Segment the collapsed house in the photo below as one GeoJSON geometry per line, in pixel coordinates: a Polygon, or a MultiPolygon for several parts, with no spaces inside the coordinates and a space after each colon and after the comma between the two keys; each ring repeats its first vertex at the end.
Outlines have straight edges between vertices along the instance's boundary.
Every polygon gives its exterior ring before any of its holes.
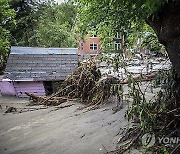
{"type": "Polygon", "coordinates": [[[57,87],[56,86],[56,82],[62,82],[69,75],[78,67],[78,53],[77,55],[78,50],[75,48],[48,48],[26,47],[16,47],[12,46],[10,54],[7,63],[4,75],[0,80],[0,93],[3,95],[14,95],[18,97],[28,97],[24,92],[33,93],[37,95],[42,96],[48,95],[56,91],[57,87]]]}

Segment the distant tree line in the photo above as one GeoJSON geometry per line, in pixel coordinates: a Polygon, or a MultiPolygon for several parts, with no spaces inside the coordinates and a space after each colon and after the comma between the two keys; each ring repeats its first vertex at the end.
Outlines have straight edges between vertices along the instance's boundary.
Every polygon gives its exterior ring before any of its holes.
{"type": "Polygon", "coordinates": [[[6,61],[11,45],[18,46],[27,46],[50,47],[76,47],[77,43],[75,37],[73,29],[75,22],[77,11],[76,6],[72,2],[62,3],[58,5],[55,1],[51,0],[1,0],[0,3],[0,61],[0,70],[2,70],[6,61]]]}

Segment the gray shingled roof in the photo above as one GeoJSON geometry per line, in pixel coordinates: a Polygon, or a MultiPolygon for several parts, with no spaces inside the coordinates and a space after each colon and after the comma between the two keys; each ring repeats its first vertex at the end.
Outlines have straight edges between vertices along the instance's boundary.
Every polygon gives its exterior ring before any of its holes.
{"type": "Polygon", "coordinates": [[[23,47],[11,47],[11,52],[8,59],[4,76],[4,79],[9,79],[15,81],[50,81],[64,80],[78,65],[78,58],[77,51],[79,51],[75,48],[45,48],[23,47]]]}

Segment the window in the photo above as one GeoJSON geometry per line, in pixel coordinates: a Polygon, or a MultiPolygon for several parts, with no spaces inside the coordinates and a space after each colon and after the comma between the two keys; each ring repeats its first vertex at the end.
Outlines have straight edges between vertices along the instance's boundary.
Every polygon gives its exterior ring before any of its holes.
{"type": "Polygon", "coordinates": [[[108,46],[110,50],[114,50],[114,43],[108,43],[108,46]]]}
{"type": "Polygon", "coordinates": [[[82,42],[80,47],[82,51],[84,48],[84,44],[82,42]]]}
{"type": "Polygon", "coordinates": [[[109,43],[108,45],[110,49],[110,50],[114,50],[117,51],[121,50],[121,43],[116,42],[114,43],[109,43]]]}
{"type": "Polygon", "coordinates": [[[93,43],[90,44],[90,50],[98,50],[98,45],[97,44],[93,42],[93,43]]]}
{"type": "Polygon", "coordinates": [[[120,32],[116,32],[115,36],[113,36],[117,39],[121,39],[121,33],[120,32]]]}
{"type": "Polygon", "coordinates": [[[120,50],[121,48],[121,43],[115,43],[114,46],[116,51],[120,50]]]}

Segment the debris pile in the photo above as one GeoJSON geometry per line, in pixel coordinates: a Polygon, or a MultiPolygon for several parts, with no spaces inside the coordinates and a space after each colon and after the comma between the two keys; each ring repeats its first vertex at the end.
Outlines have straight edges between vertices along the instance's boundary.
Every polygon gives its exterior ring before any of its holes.
{"type": "Polygon", "coordinates": [[[37,103],[38,103],[38,105],[54,106],[55,106],[65,102],[69,100],[71,100],[71,99],[63,97],[57,97],[55,96],[50,99],[47,101],[47,98],[42,96],[38,96],[34,94],[25,92],[26,95],[29,96],[29,100],[34,102],[37,103]]]}
{"type": "Polygon", "coordinates": [[[31,98],[29,99],[35,101],[33,102],[38,102],[38,104],[43,105],[58,105],[69,100],[78,99],[86,106],[84,108],[88,107],[92,107],[92,109],[96,108],[97,107],[104,102],[112,95],[118,94],[118,90],[120,90],[121,89],[116,88],[117,90],[112,92],[112,85],[115,84],[120,86],[120,81],[118,78],[112,77],[101,78],[101,74],[100,70],[96,67],[96,60],[92,59],[91,60],[87,60],[87,62],[83,64],[82,64],[69,76],[67,78],[59,87],[59,88],[58,92],[54,93],[49,97],[45,97],[37,96],[33,94],[25,93],[31,98]]]}
{"type": "Polygon", "coordinates": [[[85,63],[86,64],[81,64],[63,83],[60,87],[59,94],[59,96],[66,96],[69,98],[80,98],[82,102],[86,104],[87,101],[88,103],[90,92],[95,86],[97,81],[101,78],[101,74],[99,70],[100,69],[97,69],[95,61],[91,60],[90,60],[85,63]]]}
{"type": "MultiPolygon", "coordinates": [[[[76,99],[80,99],[80,103],[86,104],[84,108],[89,107],[92,109],[98,108],[101,104],[105,103],[112,95],[118,97],[122,94],[122,89],[121,85],[123,84],[127,84],[128,82],[128,78],[122,79],[121,80],[118,78],[111,76],[102,77],[100,70],[97,67],[97,62],[96,58],[92,59],[88,59],[85,63],[81,63],[79,67],[69,76],[66,79],[62,84],[57,87],[59,87],[57,92],[52,94],[50,97],[47,97],[37,96],[33,94],[25,93],[30,97],[28,98],[34,102],[37,102],[39,105],[56,106],[62,103],[76,99]]],[[[134,80],[139,81],[147,81],[151,80],[155,78],[154,74],[150,75],[143,75],[133,76],[134,80]]]]}

